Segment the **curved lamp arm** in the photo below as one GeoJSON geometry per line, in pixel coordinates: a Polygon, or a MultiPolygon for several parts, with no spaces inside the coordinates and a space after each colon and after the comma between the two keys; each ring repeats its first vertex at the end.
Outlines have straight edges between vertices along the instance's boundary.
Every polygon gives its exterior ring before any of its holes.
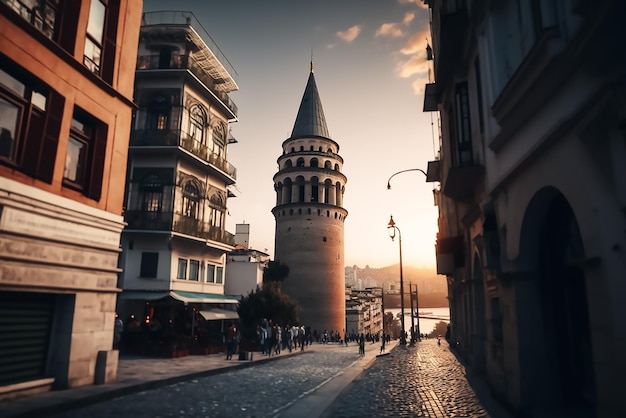
{"type": "Polygon", "coordinates": [[[417,168],[414,168],[410,169],[402,170],[393,174],[389,177],[387,185],[387,189],[389,189],[391,188],[390,181],[393,177],[399,174],[410,171],[418,171],[422,173],[426,176],[427,176],[427,174],[424,170],[417,168]]]}

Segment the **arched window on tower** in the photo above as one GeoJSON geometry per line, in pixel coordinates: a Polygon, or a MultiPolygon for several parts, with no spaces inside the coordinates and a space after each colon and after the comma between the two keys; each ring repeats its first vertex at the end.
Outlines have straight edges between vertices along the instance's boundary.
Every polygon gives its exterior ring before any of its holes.
{"type": "Polygon", "coordinates": [[[310,161],[310,166],[313,167],[318,167],[318,159],[316,158],[312,158],[310,161]]]}
{"type": "Polygon", "coordinates": [[[319,182],[318,177],[314,176],[310,179],[311,185],[311,192],[310,201],[313,202],[318,202],[319,200],[319,182]]]}
{"type": "Polygon", "coordinates": [[[287,159],[284,163],[284,168],[291,168],[292,166],[292,161],[289,159],[287,159]]]}
{"type": "Polygon", "coordinates": [[[334,170],[337,171],[339,171],[339,165],[336,163],[334,166],[334,170]]]}
{"type": "Polygon", "coordinates": [[[326,160],[324,166],[325,169],[332,169],[332,163],[330,161],[326,160]]]}
{"type": "Polygon", "coordinates": [[[283,198],[282,202],[285,204],[290,203],[292,200],[292,181],[290,178],[286,178],[284,184],[284,189],[283,198]]]}
{"type": "Polygon", "coordinates": [[[328,204],[330,203],[330,195],[332,187],[332,185],[331,180],[326,180],[324,184],[324,199],[323,203],[328,204]]]}
{"type": "Polygon", "coordinates": [[[301,157],[297,159],[296,166],[299,167],[304,167],[304,158],[301,157]]]}
{"type": "Polygon", "coordinates": [[[300,151],[304,151],[304,146],[301,145],[300,147],[300,151]]]}
{"type": "Polygon", "coordinates": [[[299,175],[296,179],[296,183],[298,188],[298,202],[303,203],[301,202],[305,202],[305,184],[304,177],[300,176],[299,175]]]}

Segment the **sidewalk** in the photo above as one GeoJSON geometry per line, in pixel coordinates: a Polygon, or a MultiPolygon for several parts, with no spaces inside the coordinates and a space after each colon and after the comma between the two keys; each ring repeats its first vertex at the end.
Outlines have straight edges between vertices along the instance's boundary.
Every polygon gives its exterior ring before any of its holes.
{"type": "MultiPolygon", "coordinates": [[[[120,356],[116,383],[84,386],[77,388],[49,392],[0,402],[0,416],[4,418],[31,417],[39,417],[48,416],[129,394],[144,391],[187,380],[219,374],[227,371],[249,367],[265,362],[279,360],[290,356],[305,355],[310,352],[325,349],[326,345],[315,343],[303,351],[295,350],[291,353],[284,351],[279,355],[270,357],[254,351],[251,360],[226,360],[224,354],[197,356],[193,355],[179,358],[154,358],[131,356],[120,356]]],[[[314,392],[302,397],[288,408],[289,414],[284,416],[317,416],[312,413],[311,406],[315,404],[315,409],[322,408],[318,415],[338,396],[340,392],[376,358],[377,350],[366,350],[366,355],[355,362],[346,370],[336,376],[323,387],[324,399],[320,402],[320,395],[314,392]],[[312,403],[308,398],[316,398],[312,403]]],[[[387,354],[398,343],[393,341],[387,346],[387,354]]]]}

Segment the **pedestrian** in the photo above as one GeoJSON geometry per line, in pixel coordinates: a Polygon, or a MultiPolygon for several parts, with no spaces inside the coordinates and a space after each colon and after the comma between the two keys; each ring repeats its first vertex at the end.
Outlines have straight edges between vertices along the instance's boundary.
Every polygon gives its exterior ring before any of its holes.
{"type": "Polygon", "coordinates": [[[227,355],[226,359],[230,361],[235,350],[237,341],[236,340],[237,330],[233,322],[231,322],[230,325],[226,331],[225,339],[226,341],[227,355]]]}
{"type": "Polygon", "coordinates": [[[362,332],[359,338],[359,354],[360,356],[364,356],[365,352],[365,337],[363,333],[362,332]]]}
{"type": "Polygon", "coordinates": [[[119,349],[119,347],[121,340],[124,325],[122,320],[116,312],[115,319],[114,328],[114,332],[113,349],[119,349]]]}
{"type": "Polygon", "coordinates": [[[385,352],[385,337],[383,334],[383,338],[380,340],[382,340],[381,345],[380,352],[381,354],[385,352]]]}

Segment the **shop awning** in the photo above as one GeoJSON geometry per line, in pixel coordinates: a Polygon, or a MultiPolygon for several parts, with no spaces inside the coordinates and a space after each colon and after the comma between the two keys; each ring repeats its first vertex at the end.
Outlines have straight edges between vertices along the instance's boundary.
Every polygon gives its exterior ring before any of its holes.
{"type": "Polygon", "coordinates": [[[238,312],[229,310],[213,308],[214,309],[200,310],[199,313],[207,320],[233,319],[239,319],[238,312]]]}
{"type": "Polygon", "coordinates": [[[164,298],[169,296],[171,292],[165,291],[140,291],[126,290],[118,295],[118,300],[156,300],[164,298]]]}
{"type": "Polygon", "coordinates": [[[176,291],[172,291],[168,294],[175,299],[187,303],[222,303],[235,304],[239,302],[237,298],[230,296],[224,295],[210,294],[191,292],[176,291]]]}

